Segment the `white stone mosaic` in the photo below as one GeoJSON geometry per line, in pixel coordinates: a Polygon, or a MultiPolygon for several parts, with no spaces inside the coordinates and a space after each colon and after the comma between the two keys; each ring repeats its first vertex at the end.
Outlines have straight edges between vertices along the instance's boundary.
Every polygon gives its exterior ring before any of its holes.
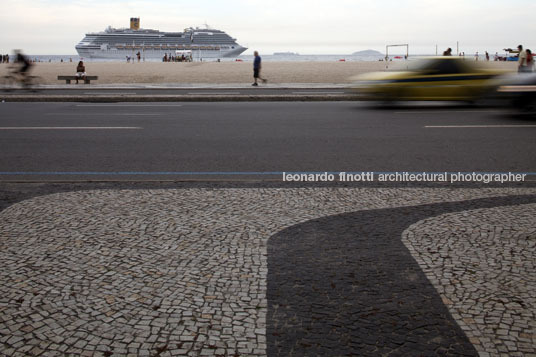
{"type": "MultiPolygon", "coordinates": [[[[104,355],[161,356],[184,355],[200,356],[241,354],[250,356],[266,354],[266,245],[269,237],[287,227],[316,218],[346,212],[499,196],[536,193],[535,189],[512,188],[468,189],[413,189],[409,188],[361,189],[346,188],[258,189],[234,189],[103,190],[52,194],[27,200],[13,205],[0,213],[0,350],[7,355],[104,355]]],[[[517,304],[510,300],[503,304],[517,304]]]]}
{"type": "Polygon", "coordinates": [[[414,224],[403,233],[403,241],[443,299],[453,316],[482,356],[513,356],[536,355],[536,204],[524,205],[475,210],[446,214],[424,220],[414,224]]]}

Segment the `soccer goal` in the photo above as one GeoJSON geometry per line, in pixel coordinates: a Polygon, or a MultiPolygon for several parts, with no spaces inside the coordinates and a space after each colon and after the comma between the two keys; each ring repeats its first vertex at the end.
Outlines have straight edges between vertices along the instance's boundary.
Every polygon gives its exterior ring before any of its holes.
{"type": "Polygon", "coordinates": [[[409,56],[409,44],[396,44],[394,45],[386,45],[386,54],[385,58],[386,64],[386,69],[388,66],[388,64],[390,60],[389,56],[389,52],[388,52],[390,47],[406,47],[406,52],[405,59],[407,60],[409,56]]]}

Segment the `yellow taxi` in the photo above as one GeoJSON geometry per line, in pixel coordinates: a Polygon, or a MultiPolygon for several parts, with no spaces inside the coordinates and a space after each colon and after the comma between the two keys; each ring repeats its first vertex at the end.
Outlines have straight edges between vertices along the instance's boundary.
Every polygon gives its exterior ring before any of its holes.
{"type": "Polygon", "coordinates": [[[351,88],[358,94],[360,99],[367,100],[375,100],[392,101],[396,100],[443,101],[473,101],[495,89],[499,83],[493,79],[507,72],[478,68],[469,61],[459,57],[444,56],[424,59],[412,62],[408,71],[394,72],[389,71],[368,73],[351,78],[356,81],[351,88]]]}

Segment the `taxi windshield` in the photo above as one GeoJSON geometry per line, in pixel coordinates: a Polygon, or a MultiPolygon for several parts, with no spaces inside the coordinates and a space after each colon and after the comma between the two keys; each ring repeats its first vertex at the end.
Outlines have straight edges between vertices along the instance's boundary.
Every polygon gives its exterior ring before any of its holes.
{"type": "Polygon", "coordinates": [[[411,63],[408,69],[411,71],[414,71],[426,74],[434,74],[438,75],[445,74],[452,74],[470,72],[470,66],[461,59],[453,58],[434,58],[432,59],[425,59],[421,60],[411,63]]]}

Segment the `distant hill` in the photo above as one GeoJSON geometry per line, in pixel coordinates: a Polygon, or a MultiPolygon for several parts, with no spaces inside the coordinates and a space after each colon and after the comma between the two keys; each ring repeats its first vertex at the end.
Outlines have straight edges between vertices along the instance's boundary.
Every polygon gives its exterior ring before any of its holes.
{"type": "Polygon", "coordinates": [[[370,50],[371,49],[367,50],[359,51],[352,53],[352,55],[361,56],[378,56],[382,57],[384,56],[381,52],[374,50],[370,50]]]}

